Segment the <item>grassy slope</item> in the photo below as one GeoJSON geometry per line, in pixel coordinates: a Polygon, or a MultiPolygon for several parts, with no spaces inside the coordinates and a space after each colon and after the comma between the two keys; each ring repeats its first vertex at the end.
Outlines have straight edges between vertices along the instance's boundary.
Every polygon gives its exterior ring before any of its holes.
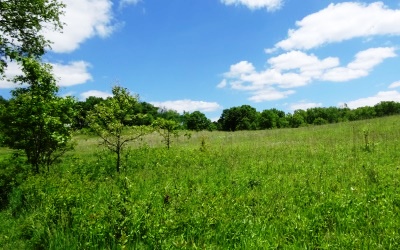
{"type": "Polygon", "coordinates": [[[143,146],[130,149],[124,159],[125,172],[115,176],[113,157],[97,148],[98,140],[84,135],[76,136],[77,145],[76,150],[68,155],[62,164],[55,166],[49,174],[32,177],[13,193],[9,209],[0,213],[0,247],[12,249],[26,247],[44,247],[53,249],[112,248],[178,248],[182,247],[219,248],[334,248],[350,249],[355,248],[400,248],[400,186],[399,115],[380,119],[305,128],[261,131],[225,132],[209,132],[193,133],[191,140],[179,137],[168,152],[162,148],[159,137],[152,134],[139,143],[143,146]],[[201,140],[205,141],[205,152],[199,151],[201,140]]]}

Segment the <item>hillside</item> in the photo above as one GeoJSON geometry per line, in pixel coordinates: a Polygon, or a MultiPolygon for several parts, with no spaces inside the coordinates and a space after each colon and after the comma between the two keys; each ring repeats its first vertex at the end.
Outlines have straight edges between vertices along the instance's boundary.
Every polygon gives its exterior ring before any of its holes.
{"type": "MultiPolygon", "coordinates": [[[[75,135],[76,148],[44,175],[31,175],[11,192],[7,205],[0,214],[0,248],[7,249],[146,249],[179,248],[223,249],[234,248],[247,249],[270,248],[338,248],[344,249],[361,248],[399,248],[400,240],[400,131],[398,127],[400,116],[392,116],[377,119],[289,129],[228,132],[193,132],[190,137],[181,135],[172,142],[171,149],[167,150],[158,135],[152,134],[145,137],[129,149],[123,159],[123,169],[119,175],[114,170],[114,157],[99,146],[99,139],[88,135],[75,135]]],[[[1,158],[3,179],[9,173],[24,171],[23,160],[11,159],[11,154],[5,153],[1,158]]],[[[19,175],[13,175],[14,181],[18,182],[19,175]]]]}

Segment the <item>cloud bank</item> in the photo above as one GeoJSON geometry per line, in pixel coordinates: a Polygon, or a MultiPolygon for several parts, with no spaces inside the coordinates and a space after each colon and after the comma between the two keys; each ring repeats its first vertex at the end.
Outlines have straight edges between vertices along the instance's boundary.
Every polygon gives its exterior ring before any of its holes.
{"type": "Polygon", "coordinates": [[[230,71],[223,74],[224,78],[221,83],[216,86],[222,88],[228,87],[236,90],[248,92],[250,96],[249,100],[256,102],[271,101],[285,98],[295,93],[294,88],[305,86],[315,81],[343,82],[368,76],[372,70],[386,59],[397,56],[395,47],[380,47],[376,48],[371,48],[357,53],[352,61],[345,66],[341,66],[339,58],[335,57],[329,57],[321,59],[313,54],[307,54],[301,51],[292,51],[273,57],[268,60],[269,67],[263,70],[257,71],[251,62],[243,61],[230,66],[230,71]]]}

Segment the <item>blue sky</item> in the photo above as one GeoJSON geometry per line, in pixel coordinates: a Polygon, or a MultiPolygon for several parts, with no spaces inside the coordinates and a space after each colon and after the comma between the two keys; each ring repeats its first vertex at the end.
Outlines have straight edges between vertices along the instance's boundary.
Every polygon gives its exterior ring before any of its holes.
{"type": "MultiPolygon", "coordinates": [[[[44,35],[53,41],[52,49],[45,55],[45,61],[52,64],[61,88],[60,95],[72,95],[81,100],[91,95],[104,97],[110,95],[112,86],[118,84],[139,95],[141,100],[182,112],[199,110],[215,121],[224,109],[247,104],[260,110],[275,108],[288,112],[315,107],[341,106],[345,103],[351,108],[375,104],[381,101],[400,101],[400,60],[399,56],[400,32],[400,1],[368,1],[272,0],[70,0],[63,0],[67,6],[63,18],[65,26],[62,34],[45,30],[44,35]]],[[[0,84],[0,95],[7,97],[13,85],[3,80],[0,84]]],[[[18,66],[11,63],[6,74],[10,77],[19,73],[18,66]]]]}

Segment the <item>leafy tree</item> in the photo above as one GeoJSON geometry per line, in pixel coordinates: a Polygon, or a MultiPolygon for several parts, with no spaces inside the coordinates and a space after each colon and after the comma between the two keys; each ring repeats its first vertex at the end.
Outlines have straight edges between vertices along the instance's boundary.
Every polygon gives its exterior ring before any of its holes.
{"type": "Polygon", "coordinates": [[[220,118],[217,123],[220,123],[222,130],[226,131],[247,130],[252,130],[257,128],[258,113],[255,108],[248,105],[243,105],[241,106],[223,110],[220,118]]]}
{"type": "Polygon", "coordinates": [[[160,108],[158,112],[157,118],[162,118],[166,120],[172,120],[178,123],[181,123],[182,121],[182,117],[177,111],[164,108],[160,108]]]}
{"type": "Polygon", "coordinates": [[[59,19],[62,14],[63,4],[56,0],[0,0],[0,76],[4,74],[4,71],[7,66],[8,61],[15,60],[22,64],[22,58],[33,58],[38,59],[44,54],[46,49],[50,46],[50,41],[45,39],[43,35],[43,30],[48,29],[61,30],[62,24],[59,19]]]}
{"type": "Polygon", "coordinates": [[[290,122],[290,126],[293,128],[297,128],[305,125],[306,123],[306,119],[307,115],[306,111],[299,109],[301,110],[295,110],[291,118],[290,122]]]}
{"type": "Polygon", "coordinates": [[[211,122],[204,114],[199,111],[195,111],[192,113],[185,113],[184,115],[185,125],[187,129],[192,130],[199,131],[204,130],[211,129],[211,122]]]}
{"type": "Polygon", "coordinates": [[[8,100],[7,100],[2,96],[0,96],[0,105],[4,105],[4,107],[8,104],[8,100]]]}
{"type": "Polygon", "coordinates": [[[138,118],[134,121],[134,125],[151,125],[158,114],[158,108],[149,103],[145,102],[139,102],[135,111],[138,113],[145,114],[145,116],[137,117],[138,118]]]}
{"type": "Polygon", "coordinates": [[[58,88],[56,85],[56,81],[51,73],[51,66],[40,63],[31,57],[22,59],[24,76],[20,76],[15,79],[16,82],[29,84],[26,88],[18,88],[12,91],[12,96],[6,108],[2,109],[0,116],[0,125],[3,132],[3,140],[5,145],[13,149],[22,150],[25,152],[29,164],[31,164],[35,173],[40,173],[40,166],[47,166],[48,170],[50,165],[55,161],[67,150],[71,148],[69,142],[71,138],[71,132],[72,118],[74,115],[73,105],[75,101],[71,98],[63,98],[57,97],[58,88]]]}
{"type": "Polygon", "coordinates": [[[179,124],[175,121],[171,120],[167,120],[163,118],[158,118],[154,121],[153,125],[157,130],[162,137],[163,137],[163,141],[169,150],[172,142],[172,137],[177,137],[178,135],[178,129],[180,128],[179,124]]]}
{"type": "Polygon", "coordinates": [[[259,120],[259,128],[262,129],[268,129],[277,128],[277,124],[279,119],[279,115],[275,112],[272,110],[263,110],[260,115],[259,120]]]}
{"type": "Polygon", "coordinates": [[[313,124],[316,125],[321,125],[328,124],[328,120],[327,122],[324,118],[320,117],[318,117],[315,119],[314,120],[313,124]]]}
{"type": "Polygon", "coordinates": [[[387,116],[391,115],[400,114],[400,103],[397,103],[393,101],[384,101],[375,105],[374,108],[378,117],[387,116]]]}
{"type": "Polygon", "coordinates": [[[113,96],[98,104],[94,108],[88,115],[88,122],[91,129],[103,140],[103,144],[112,152],[116,154],[117,158],[116,165],[116,171],[120,173],[121,161],[121,156],[126,145],[130,142],[138,139],[148,133],[148,129],[144,126],[127,126],[128,123],[137,117],[142,115],[140,114],[133,114],[132,111],[138,100],[137,96],[132,96],[128,90],[119,86],[115,86],[112,90],[113,96]]]}
{"type": "Polygon", "coordinates": [[[353,115],[352,119],[353,118],[355,120],[359,120],[375,118],[376,116],[376,112],[374,107],[366,106],[364,107],[360,107],[352,111],[353,115]]]}
{"type": "Polygon", "coordinates": [[[79,129],[88,128],[89,126],[86,118],[89,112],[93,110],[95,106],[96,105],[104,101],[104,99],[100,97],[90,96],[84,101],[80,101],[75,104],[74,108],[76,111],[76,115],[74,118],[74,127],[75,129],[79,129]]]}

